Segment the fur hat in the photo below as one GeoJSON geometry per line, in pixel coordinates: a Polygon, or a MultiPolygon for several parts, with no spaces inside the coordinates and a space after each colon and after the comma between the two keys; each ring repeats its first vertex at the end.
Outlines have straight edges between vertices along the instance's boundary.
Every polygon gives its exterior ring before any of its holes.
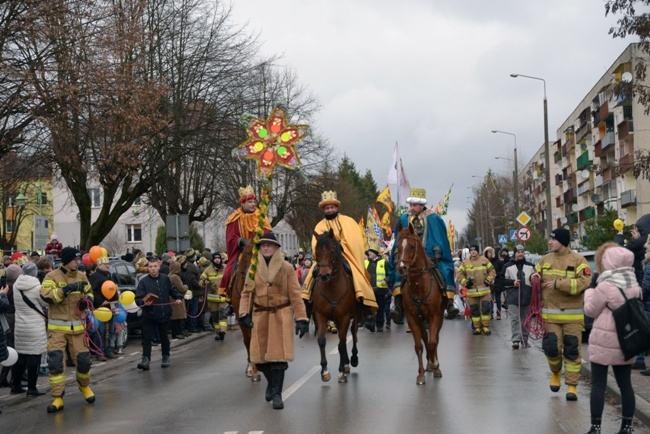
{"type": "Polygon", "coordinates": [[[64,265],[66,265],[76,259],[81,257],[79,250],[76,249],[72,247],[66,247],[62,249],[61,257],[63,266],[64,265]]]}
{"type": "Polygon", "coordinates": [[[10,282],[15,282],[18,277],[22,274],[23,274],[23,271],[18,265],[12,264],[6,268],[6,272],[7,280],[10,282]]]}
{"type": "Polygon", "coordinates": [[[268,243],[278,245],[276,246],[281,247],[281,245],[277,240],[275,235],[271,232],[270,232],[263,235],[257,244],[258,248],[262,243],[268,243]]]}
{"type": "Polygon", "coordinates": [[[554,229],[550,234],[550,237],[553,238],[559,242],[564,246],[567,247],[571,241],[570,237],[570,233],[567,229],[561,228],[556,228],[558,229],[554,229]]]}
{"type": "Polygon", "coordinates": [[[321,194],[321,200],[318,205],[321,209],[328,205],[333,205],[338,207],[340,206],[340,202],[337,198],[337,193],[334,191],[326,191],[321,194]]]}
{"type": "Polygon", "coordinates": [[[411,188],[409,196],[406,200],[407,203],[412,204],[419,204],[426,205],[427,201],[426,196],[426,190],[423,188],[411,188]]]}

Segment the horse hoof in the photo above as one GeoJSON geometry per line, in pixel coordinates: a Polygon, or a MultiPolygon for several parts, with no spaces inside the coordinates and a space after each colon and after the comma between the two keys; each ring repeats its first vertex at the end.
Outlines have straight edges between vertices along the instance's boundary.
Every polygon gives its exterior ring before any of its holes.
{"type": "Polygon", "coordinates": [[[322,373],[321,376],[323,382],[327,382],[330,381],[331,377],[331,375],[329,371],[325,371],[327,372],[322,373]]]}
{"type": "Polygon", "coordinates": [[[440,369],[436,369],[435,371],[434,369],[434,377],[436,378],[440,378],[442,377],[442,373],[440,369]]]}
{"type": "Polygon", "coordinates": [[[261,375],[259,374],[257,375],[252,375],[251,377],[251,381],[254,382],[260,382],[261,380],[261,375]]]}
{"type": "Polygon", "coordinates": [[[350,367],[349,365],[345,365],[344,368],[344,373],[346,374],[350,374],[350,367]]]}
{"type": "Polygon", "coordinates": [[[419,385],[425,385],[425,378],[422,374],[422,376],[418,376],[417,379],[416,384],[419,385]]]}
{"type": "Polygon", "coordinates": [[[338,383],[347,383],[348,381],[348,380],[347,376],[343,374],[339,374],[338,381],[338,383]]]}
{"type": "Polygon", "coordinates": [[[357,367],[359,362],[358,357],[355,355],[354,354],[351,358],[351,366],[353,367],[357,367]]]}

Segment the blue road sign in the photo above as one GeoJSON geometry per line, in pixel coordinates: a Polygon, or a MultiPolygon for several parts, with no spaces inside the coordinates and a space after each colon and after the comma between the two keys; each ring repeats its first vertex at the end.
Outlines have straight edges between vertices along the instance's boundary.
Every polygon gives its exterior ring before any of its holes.
{"type": "Polygon", "coordinates": [[[498,243],[501,244],[506,244],[507,242],[507,235],[505,234],[499,234],[498,237],[498,243]]]}
{"type": "Polygon", "coordinates": [[[513,241],[519,241],[518,237],[517,236],[517,230],[510,230],[509,232],[510,236],[510,240],[513,241]]]}

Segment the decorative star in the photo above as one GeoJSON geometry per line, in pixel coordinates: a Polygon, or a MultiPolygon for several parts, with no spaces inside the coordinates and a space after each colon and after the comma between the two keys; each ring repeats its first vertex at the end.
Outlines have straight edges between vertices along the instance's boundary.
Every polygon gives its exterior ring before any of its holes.
{"type": "Polygon", "coordinates": [[[292,170],[301,165],[295,146],[301,140],[306,136],[309,128],[307,125],[290,125],[287,118],[287,110],[278,104],[273,110],[266,121],[252,117],[248,121],[246,126],[248,139],[233,150],[233,155],[243,159],[255,159],[258,173],[270,179],[276,166],[280,165],[292,170]]]}

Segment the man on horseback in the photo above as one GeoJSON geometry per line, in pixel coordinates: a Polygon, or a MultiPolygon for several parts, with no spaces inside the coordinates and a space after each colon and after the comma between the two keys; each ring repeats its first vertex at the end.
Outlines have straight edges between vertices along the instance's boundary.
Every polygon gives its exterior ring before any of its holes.
{"type": "MultiPolygon", "coordinates": [[[[239,188],[239,201],[241,207],[232,213],[226,221],[226,249],[227,257],[231,259],[227,263],[222,280],[219,285],[219,293],[225,293],[228,286],[233,269],[241,250],[239,242],[241,238],[252,240],[255,234],[258,221],[259,210],[256,205],[256,196],[252,187],[250,185],[245,188],[239,188]]],[[[271,232],[271,226],[267,219],[265,219],[264,233],[271,232]]]]}
{"type": "MultiPolygon", "coordinates": [[[[442,295],[447,299],[446,306],[448,319],[454,319],[459,312],[453,303],[455,291],[454,272],[454,266],[448,239],[446,226],[442,218],[431,210],[426,209],[426,190],[421,188],[412,188],[407,199],[409,206],[409,213],[401,215],[394,233],[398,235],[402,228],[407,228],[409,224],[413,225],[415,231],[422,241],[426,254],[437,267],[443,277],[446,289],[442,295]]],[[[404,316],[400,283],[401,278],[397,272],[396,261],[397,243],[393,243],[388,268],[390,279],[394,286],[393,293],[395,300],[395,306],[390,315],[392,320],[397,324],[404,324],[404,316]]]]}
{"type": "MultiPolygon", "coordinates": [[[[318,234],[333,230],[335,237],[341,244],[343,248],[343,256],[348,262],[351,269],[353,283],[357,300],[364,305],[365,310],[364,314],[365,326],[368,330],[375,332],[375,317],[373,313],[378,307],[373,290],[369,282],[369,276],[364,264],[364,250],[365,244],[357,222],[350,217],[340,214],[338,210],[340,204],[335,191],[327,191],[322,193],[322,199],[318,206],[323,210],[325,218],[316,225],[314,232],[318,234]]],[[[308,275],[303,292],[303,299],[310,300],[313,284],[313,272],[308,275]]],[[[317,238],[312,236],[312,252],[316,251],[317,238]]]]}

